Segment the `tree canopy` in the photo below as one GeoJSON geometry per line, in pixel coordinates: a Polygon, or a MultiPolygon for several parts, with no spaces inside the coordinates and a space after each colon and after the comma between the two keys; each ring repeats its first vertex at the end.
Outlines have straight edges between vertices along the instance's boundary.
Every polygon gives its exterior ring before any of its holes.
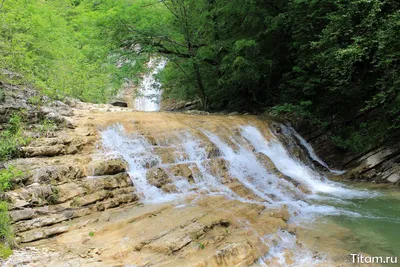
{"type": "Polygon", "coordinates": [[[266,110],[275,114],[295,113],[312,123],[333,130],[333,140],[341,147],[354,150],[365,150],[398,135],[400,104],[399,88],[400,28],[400,3],[395,0],[155,0],[4,0],[0,9],[0,69],[21,73],[27,81],[34,83],[49,94],[57,96],[72,95],[93,102],[105,101],[120,88],[123,78],[139,80],[142,64],[151,54],[158,54],[168,59],[168,66],[160,75],[165,91],[163,97],[188,100],[200,100],[203,109],[214,111],[222,110],[259,112],[266,110]]]}

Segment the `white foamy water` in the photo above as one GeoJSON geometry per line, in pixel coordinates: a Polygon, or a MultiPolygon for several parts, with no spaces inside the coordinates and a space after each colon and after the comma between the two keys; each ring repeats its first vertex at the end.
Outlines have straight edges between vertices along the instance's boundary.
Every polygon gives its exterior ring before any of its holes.
{"type": "Polygon", "coordinates": [[[332,169],[316,154],[313,148],[297,131],[293,128],[289,126],[283,126],[284,130],[285,131],[290,134],[291,134],[296,138],[298,139],[301,144],[307,151],[309,155],[313,160],[317,162],[331,172],[336,174],[339,175],[340,175],[346,172],[344,171],[332,169]]]}
{"type": "MultiPolygon", "coordinates": [[[[127,134],[121,125],[115,125],[101,132],[104,149],[109,153],[123,158],[129,165],[129,174],[135,186],[136,191],[143,201],[158,203],[174,200],[191,194],[195,194],[200,197],[205,194],[218,195],[223,195],[228,198],[250,203],[256,203],[271,207],[279,207],[286,206],[291,216],[291,223],[302,224],[322,215],[339,215],[362,216],[346,210],[346,199],[371,197],[370,193],[350,188],[340,183],[330,181],[322,174],[292,155],[276,137],[267,140],[257,128],[249,125],[240,127],[240,134],[226,140],[227,136],[198,129],[203,133],[205,137],[200,138],[188,131],[184,132],[178,132],[165,143],[165,147],[175,152],[175,162],[162,163],[153,146],[144,136],[137,134],[127,134]],[[216,158],[208,159],[206,145],[214,145],[219,151],[219,157],[227,164],[229,176],[235,178],[256,196],[257,200],[245,198],[234,192],[222,182],[223,178],[211,171],[209,164],[216,158]],[[159,167],[165,169],[177,190],[177,193],[166,193],[160,189],[148,183],[146,176],[150,167],[159,167]],[[170,169],[178,164],[184,164],[192,170],[194,183],[190,183],[185,177],[175,177],[170,169]],[[260,155],[266,155],[285,178],[277,175],[276,170],[271,170],[260,160],[260,155]],[[304,192],[300,190],[296,183],[308,188],[310,192],[304,192]],[[341,209],[328,203],[340,203],[341,209]]],[[[312,256],[306,249],[297,247],[295,236],[281,230],[278,234],[278,243],[270,245],[270,252],[259,261],[260,266],[272,260],[278,261],[281,266],[291,266],[285,262],[285,253],[288,249],[294,253],[295,266],[307,266],[313,260],[312,256]]],[[[311,158],[323,161],[316,156],[311,147],[304,140],[298,139],[307,150],[311,158]]],[[[185,207],[181,205],[176,208],[185,207]]]]}
{"type": "Polygon", "coordinates": [[[347,198],[364,197],[371,196],[369,192],[350,189],[339,183],[330,181],[321,174],[313,170],[300,161],[289,154],[289,153],[278,139],[273,139],[269,142],[264,138],[259,130],[252,126],[244,126],[242,129],[242,135],[252,144],[256,151],[264,154],[270,158],[281,173],[290,177],[304,185],[305,185],[314,193],[324,193],[336,196],[342,198],[347,198]]]}
{"type": "Polygon", "coordinates": [[[254,193],[259,198],[259,202],[271,206],[278,206],[287,205],[291,214],[297,214],[292,218],[308,218],[312,214],[327,214],[336,215],[350,212],[324,204],[317,204],[322,201],[334,203],[339,202],[345,203],[344,199],[368,197],[372,195],[365,191],[351,189],[339,183],[330,181],[324,176],[290,155],[277,137],[268,142],[262,135],[258,129],[252,126],[245,126],[241,128],[242,139],[240,141],[233,139],[229,141],[235,145],[235,149],[222,140],[219,136],[214,133],[203,131],[207,140],[201,140],[188,133],[177,133],[176,140],[169,145],[181,156],[176,158],[174,163],[166,164],[161,164],[161,159],[154,151],[153,147],[146,138],[140,135],[127,135],[121,125],[116,125],[102,132],[103,145],[106,150],[126,160],[129,165],[129,173],[137,191],[144,201],[163,202],[176,198],[178,194],[185,195],[197,192],[206,192],[210,194],[221,194],[245,202],[254,202],[254,200],[246,199],[239,196],[221,182],[222,178],[212,174],[207,166],[207,155],[204,142],[209,142],[215,145],[219,150],[223,159],[227,162],[230,176],[235,178],[254,193]],[[191,184],[182,177],[173,177],[172,173],[168,173],[179,192],[173,194],[166,193],[147,182],[146,175],[150,167],[157,166],[167,169],[175,164],[187,164],[193,173],[195,183],[191,184]],[[312,193],[306,194],[300,190],[289,180],[279,177],[260,162],[255,153],[262,153],[270,159],[279,171],[287,177],[307,187],[312,193]],[[255,151],[248,147],[243,145],[244,141],[250,143],[255,151]]]}
{"type": "Polygon", "coordinates": [[[157,111],[160,109],[161,93],[162,95],[161,84],[156,80],[155,75],[156,75],[165,68],[167,61],[161,58],[151,58],[147,65],[147,67],[152,70],[149,73],[145,74],[141,83],[138,91],[138,95],[135,99],[134,104],[136,110],[141,111],[157,111]]]}
{"type": "Polygon", "coordinates": [[[263,238],[270,248],[269,253],[263,257],[260,258],[257,262],[259,266],[294,266],[299,267],[322,266],[331,266],[325,257],[315,257],[312,252],[303,247],[299,247],[296,241],[296,237],[285,231],[280,231],[273,235],[267,236],[263,238]],[[276,245],[272,244],[271,240],[275,240],[276,245]]]}
{"type": "MultiPolygon", "coordinates": [[[[334,202],[335,200],[342,201],[340,196],[335,195],[339,192],[347,198],[362,197],[369,195],[364,192],[344,188],[338,183],[334,183],[321,176],[317,176],[311,169],[301,163],[300,161],[290,157],[288,152],[281,144],[277,138],[273,142],[277,142],[279,150],[273,153],[265,153],[261,150],[256,152],[262,153],[268,156],[281,173],[303,185],[310,185],[320,190],[309,194],[305,194],[290,182],[280,177],[268,170],[260,163],[255,154],[250,148],[246,148],[234,139],[229,140],[240,148],[236,151],[215,134],[204,132],[210,141],[216,145],[221,152],[224,158],[229,164],[229,171],[232,177],[236,178],[256,195],[266,201],[263,203],[270,207],[280,207],[285,205],[291,214],[291,221],[295,223],[301,223],[305,221],[310,221],[317,215],[341,215],[345,214],[353,216],[359,216],[358,214],[332,206],[324,204],[312,203],[316,201],[327,201],[334,202]],[[331,196],[319,195],[319,193],[329,193],[335,193],[331,196]],[[292,171],[291,167],[296,168],[292,171]]],[[[267,146],[268,142],[255,127],[247,128],[254,136],[246,138],[246,128],[251,126],[242,127],[242,134],[243,138],[240,142],[245,142],[249,138],[257,143],[258,141],[267,146]]]]}
{"type": "Polygon", "coordinates": [[[212,143],[213,142],[222,153],[225,160],[229,162],[229,170],[232,177],[236,177],[240,182],[253,192],[253,193],[267,202],[272,203],[279,201],[293,199],[296,194],[301,196],[301,192],[296,189],[293,185],[285,180],[278,178],[267,170],[265,168],[257,159],[253,153],[236,143],[239,148],[239,151],[235,151],[227,144],[220,139],[217,135],[208,132],[204,132],[212,143]]]}
{"type": "Polygon", "coordinates": [[[144,200],[150,202],[164,202],[174,199],[173,195],[170,196],[166,194],[158,188],[148,183],[146,176],[149,166],[156,166],[162,161],[153,151],[152,145],[149,143],[147,139],[140,135],[127,135],[123,126],[119,124],[116,125],[112,126],[101,132],[102,142],[104,149],[115,156],[123,158],[129,165],[129,174],[132,181],[139,196],[144,200]]]}

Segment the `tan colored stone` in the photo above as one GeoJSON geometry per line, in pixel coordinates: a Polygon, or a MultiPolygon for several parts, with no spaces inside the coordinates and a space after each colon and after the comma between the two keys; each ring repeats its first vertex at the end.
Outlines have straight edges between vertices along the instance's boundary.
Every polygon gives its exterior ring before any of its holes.
{"type": "Polygon", "coordinates": [[[60,203],[70,200],[74,198],[83,194],[84,194],[85,190],[85,189],[80,186],[76,183],[74,183],[70,182],[72,183],[68,183],[57,186],[58,192],[58,197],[57,202],[60,203]]]}
{"type": "Polygon", "coordinates": [[[194,182],[194,178],[192,172],[192,171],[188,166],[187,164],[177,164],[172,167],[171,170],[174,176],[183,177],[187,179],[190,183],[192,183],[194,182]]]}
{"type": "Polygon", "coordinates": [[[30,219],[34,217],[35,213],[35,211],[34,210],[30,208],[25,208],[27,209],[18,210],[14,210],[9,212],[9,214],[13,222],[16,222],[22,220],[30,219]]]}
{"type": "Polygon", "coordinates": [[[153,168],[149,170],[148,171],[146,177],[149,183],[159,188],[171,182],[171,181],[166,172],[161,168],[153,168]]]}
{"type": "Polygon", "coordinates": [[[124,172],[127,170],[127,163],[123,160],[119,158],[115,159],[113,159],[95,160],[90,163],[87,168],[88,168],[88,174],[92,176],[114,175],[119,173],[124,172]]]}
{"type": "Polygon", "coordinates": [[[55,146],[51,146],[31,147],[25,147],[21,148],[22,152],[24,153],[25,157],[51,157],[65,154],[66,153],[65,146],[63,145],[53,145],[55,146]]]}
{"type": "Polygon", "coordinates": [[[59,227],[46,228],[38,230],[34,230],[25,232],[19,234],[20,241],[23,243],[26,243],[46,238],[47,237],[56,235],[64,233],[68,231],[70,227],[66,226],[57,226],[59,227]]]}

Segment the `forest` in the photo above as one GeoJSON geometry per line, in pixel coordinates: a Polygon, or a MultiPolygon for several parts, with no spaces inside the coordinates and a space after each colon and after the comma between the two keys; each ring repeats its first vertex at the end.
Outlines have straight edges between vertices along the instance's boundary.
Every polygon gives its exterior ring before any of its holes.
{"type": "Polygon", "coordinates": [[[158,77],[164,86],[164,98],[199,101],[201,109],[212,112],[223,111],[251,112],[255,114],[266,113],[278,116],[292,114],[318,127],[330,130],[332,139],[337,146],[351,151],[366,151],[398,136],[400,124],[400,38],[400,2],[393,0],[35,0],[1,0],[0,8],[0,83],[32,85],[51,98],[60,99],[69,96],[96,103],[108,102],[121,88],[126,79],[138,82],[144,64],[152,54],[168,59],[167,67],[158,77]]]}

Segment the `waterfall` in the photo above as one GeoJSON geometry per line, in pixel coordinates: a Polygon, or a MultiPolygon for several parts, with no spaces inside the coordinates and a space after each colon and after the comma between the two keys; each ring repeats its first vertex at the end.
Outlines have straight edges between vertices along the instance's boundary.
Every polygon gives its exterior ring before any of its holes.
{"type": "Polygon", "coordinates": [[[338,175],[345,173],[345,171],[335,170],[330,168],[315,152],[312,146],[293,128],[289,126],[283,126],[284,132],[285,132],[294,136],[307,151],[311,159],[318,163],[329,171],[338,175]]]}
{"type": "Polygon", "coordinates": [[[178,196],[183,196],[201,191],[216,194],[220,194],[243,201],[253,201],[249,199],[244,199],[236,194],[221,182],[221,178],[212,173],[207,165],[208,160],[205,147],[212,145],[216,147],[220,153],[219,157],[227,163],[229,175],[237,180],[259,198],[260,203],[273,206],[286,205],[299,218],[303,215],[308,218],[311,213],[338,214],[347,212],[330,206],[314,204],[319,200],[330,200],[340,202],[346,199],[369,197],[370,193],[349,188],[340,183],[328,180],[323,174],[318,172],[291,155],[277,137],[267,140],[256,127],[249,125],[239,127],[240,135],[226,142],[218,134],[199,129],[202,138],[189,132],[177,132],[174,137],[168,143],[168,149],[174,151],[174,162],[161,163],[161,158],[156,151],[158,146],[153,146],[145,137],[139,134],[127,134],[121,124],[107,128],[102,133],[103,147],[108,151],[125,159],[129,165],[129,172],[136,189],[145,201],[162,202],[170,200],[178,196]],[[165,169],[177,190],[174,194],[166,193],[148,183],[146,177],[148,169],[153,166],[157,166],[165,169]],[[191,185],[180,177],[174,176],[169,169],[179,164],[187,165],[191,169],[195,168],[197,173],[193,172],[195,184],[191,185]],[[269,158],[278,171],[274,171],[260,161],[259,154],[263,154],[269,158]],[[310,192],[305,193],[295,185],[300,184],[310,192]],[[288,178],[283,180],[282,175],[288,178]]]}
{"type": "MultiPolygon", "coordinates": [[[[272,208],[286,206],[291,216],[290,221],[294,224],[300,225],[322,215],[337,215],[362,216],[346,209],[349,199],[368,198],[373,194],[360,190],[356,190],[340,183],[331,181],[321,173],[294,156],[272,132],[264,133],[258,128],[252,125],[237,125],[230,130],[232,134],[216,130],[212,131],[199,128],[189,128],[185,130],[169,133],[167,139],[162,135],[161,139],[152,144],[145,136],[138,133],[128,134],[121,125],[114,125],[101,132],[103,146],[106,152],[123,158],[129,165],[129,174],[138,194],[144,202],[159,203],[174,200],[178,200],[190,195],[200,197],[208,195],[220,195],[243,202],[255,203],[272,208]],[[150,184],[147,180],[147,174],[150,168],[160,168],[165,170],[174,192],[168,192],[150,184]],[[245,195],[241,195],[230,188],[228,183],[223,182],[223,175],[216,174],[211,165],[217,160],[226,167],[226,175],[233,178],[255,196],[251,198],[245,195]],[[185,177],[178,175],[172,171],[178,166],[186,166],[192,173],[193,181],[188,181],[185,177]],[[328,203],[341,203],[340,208],[328,203]],[[163,155],[168,161],[162,160],[163,155]],[[210,149],[215,152],[210,154],[210,149]]],[[[278,233],[280,241],[276,244],[270,244],[270,253],[261,258],[259,263],[266,262],[272,257],[284,259],[282,252],[286,249],[295,250],[296,263],[301,264],[312,262],[312,256],[303,248],[296,247],[296,238],[284,231],[278,233]]],[[[288,138],[297,138],[313,159],[318,159],[321,165],[325,166],[322,160],[317,157],[309,144],[296,133],[292,131],[288,138]]],[[[184,207],[183,203],[176,207],[184,207]]]]}
{"type": "Polygon", "coordinates": [[[253,145],[257,152],[261,152],[271,159],[280,172],[307,186],[314,193],[324,193],[343,198],[363,197],[367,193],[345,188],[340,184],[328,180],[321,174],[313,170],[297,159],[290,155],[283,145],[279,142],[277,138],[269,142],[263,137],[259,130],[252,126],[244,126],[242,129],[242,135],[253,145]]]}
{"type": "Polygon", "coordinates": [[[144,200],[162,202],[172,200],[174,197],[165,194],[158,188],[149,184],[146,178],[149,166],[153,166],[159,164],[161,160],[153,151],[151,145],[146,138],[140,135],[127,135],[123,126],[118,124],[107,129],[101,132],[103,146],[106,151],[114,156],[123,158],[129,165],[129,174],[139,196],[144,200]]]}
{"type": "Polygon", "coordinates": [[[161,58],[151,58],[147,65],[148,69],[152,71],[144,75],[138,91],[137,97],[135,98],[134,105],[135,109],[139,111],[157,111],[160,109],[161,93],[162,95],[161,85],[156,79],[155,77],[159,72],[165,68],[167,61],[161,58]]]}

